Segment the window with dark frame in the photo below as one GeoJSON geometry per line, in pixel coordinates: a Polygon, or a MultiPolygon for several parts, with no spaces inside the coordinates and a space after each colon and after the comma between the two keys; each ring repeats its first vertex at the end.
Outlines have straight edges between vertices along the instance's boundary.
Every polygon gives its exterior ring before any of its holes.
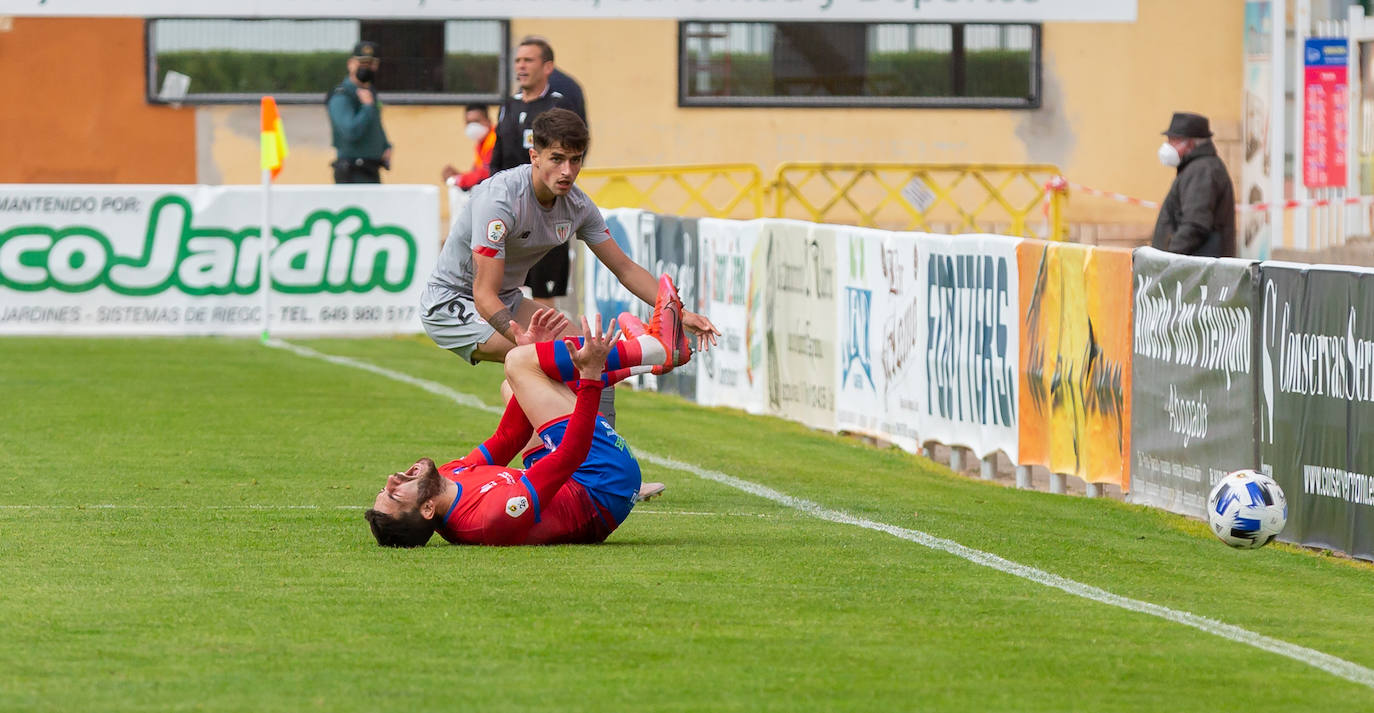
{"type": "Polygon", "coordinates": [[[508,23],[500,20],[309,20],[224,18],[220,19],[151,19],[146,21],[148,100],[153,103],[255,103],[266,93],[283,103],[317,103],[346,76],[346,62],[356,42],[365,39],[379,44],[381,64],[376,85],[387,103],[398,104],[430,104],[499,103],[507,92],[509,70],[508,23]],[[177,85],[179,75],[190,78],[184,96],[163,95],[163,87],[177,85]]]}
{"type": "Polygon", "coordinates": [[[1041,27],[1036,24],[938,23],[702,22],[679,22],[679,106],[855,106],[1010,108],[1036,108],[1040,103],[1039,78],[1041,27]]]}

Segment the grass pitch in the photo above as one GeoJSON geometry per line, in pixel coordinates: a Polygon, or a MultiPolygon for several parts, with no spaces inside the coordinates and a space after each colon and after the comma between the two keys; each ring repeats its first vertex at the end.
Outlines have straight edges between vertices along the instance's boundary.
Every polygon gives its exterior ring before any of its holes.
{"type": "MultiPolygon", "coordinates": [[[[498,549],[441,546],[402,552],[376,548],[360,515],[386,474],[426,454],[440,461],[463,454],[492,430],[497,416],[381,375],[239,340],[3,339],[0,347],[0,711],[212,710],[673,711],[1061,711],[1374,710],[1374,688],[1296,660],[1164,619],[1080,597],[881,532],[831,521],[719,482],[644,462],[645,478],[669,483],[665,497],[640,506],[605,545],[498,549]]],[[[1357,678],[1374,666],[1374,568],[1282,546],[1241,553],[1216,543],[1198,522],[1122,503],[1017,491],[965,478],[909,454],[869,447],[778,420],[692,406],[679,399],[621,390],[618,426],[634,450],[719,472],[871,522],[920,531],[1124,597],[1215,620],[1354,663],[1357,678]]],[[[298,342],[497,403],[498,367],[471,368],[419,338],[298,342]]]]}

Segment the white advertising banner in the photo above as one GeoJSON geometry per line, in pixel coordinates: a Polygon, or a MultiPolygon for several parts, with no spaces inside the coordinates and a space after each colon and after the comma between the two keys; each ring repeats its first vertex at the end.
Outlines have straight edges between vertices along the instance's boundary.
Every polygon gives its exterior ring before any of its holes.
{"type": "Polygon", "coordinates": [[[0,0],[0,15],[37,16],[101,16],[245,18],[379,18],[390,19],[415,18],[451,19],[456,18],[654,18],[728,20],[763,20],[1033,22],[1135,22],[1138,0],[755,0],[747,3],[739,0],[526,0],[515,3],[504,0],[235,0],[125,0],[116,4],[110,0],[0,0]]]}
{"type": "MultiPolygon", "coordinates": [[[[260,289],[262,188],[250,186],[62,185],[0,185],[0,335],[256,335],[263,327],[263,297],[260,289]]],[[[285,186],[272,188],[272,225],[277,244],[270,258],[271,289],[268,313],[272,335],[285,336],[317,334],[379,334],[421,331],[418,313],[419,295],[435,263],[438,249],[438,194],[433,186],[285,186]]]]}
{"type": "Polygon", "coordinates": [[[835,227],[788,220],[760,220],[760,230],[754,256],[755,276],[761,266],[767,273],[767,295],[764,308],[764,344],[767,363],[769,413],[833,432],[836,428],[835,395],[836,323],[835,227]]]}
{"type": "Polygon", "coordinates": [[[922,419],[926,394],[926,378],[925,363],[918,339],[920,322],[925,319],[925,294],[917,281],[921,252],[917,233],[892,233],[886,238],[881,255],[881,282],[874,281],[883,291],[883,305],[877,364],[881,371],[883,430],[887,439],[909,452],[918,452],[921,446],[922,419]]]}
{"type": "Polygon", "coordinates": [[[836,270],[839,281],[836,322],[838,355],[835,361],[837,429],[887,439],[885,402],[886,379],[880,362],[888,304],[882,261],[889,232],[863,228],[842,228],[837,231],[836,242],[837,253],[836,270]]]}
{"type": "Polygon", "coordinates": [[[926,382],[921,438],[968,447],[980,458],[1001,450],[1015,461],[1018,454],[1017,404],[1019,363],[1019,285],[1016,248],[1021,239],[991,235],[925,236],[918,238],[920,257],[916,279],[921,291],[921,316],[917,321],[919,346],[926,382]]]}
{"type": "Polygon", "coordinates": [[[693,354],[699,365],[697,383],[697,402],[703,405],[741,408],[753,413],[765,413],[767,402],[762,341],[754,340],[761,348],[750,351],[751,308],[755,305],[750,288],[750,263],[758,236],[758,222],[702,218],[698,224],[700,244],[699,305],[721,332],[718,344],[709,350],[693,354]]]}

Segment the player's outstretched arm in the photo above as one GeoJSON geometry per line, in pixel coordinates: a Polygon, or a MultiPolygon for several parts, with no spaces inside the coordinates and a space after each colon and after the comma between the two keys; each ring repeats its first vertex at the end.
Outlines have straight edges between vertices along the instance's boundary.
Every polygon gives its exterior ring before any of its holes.
{"type": "MultiPolygon", "coordinates": [[[[550,454],[537,462],[526,473],[541,500],[547,502],[586,459],[596,427],[598,409],[602,388],[601,375],[604,369],[605,361],[619,334],[614,324],[603,334],[601,330],[601,316],[596,317],[596,331],[592,330],[584,316],[581,320],[583,329],[583,344],[571,357],[582,378],[573,385],[576,400],[561,442],[550,454]]],[[[562,389],[562,384],[558,381],[557,388],[562,389]]]]}
{"type": "Polygon", "coordinates": [[[620,335],[616,322],[612,321],[605,333],[601,333],[603,317],[599,314],[595,317],[596,329],[592,330],[585,315],[580,318],[584,337],[582,346],[572,354],[572,360],[582,378],[599,380],[605,369],[606,358],[614,347],[620,335]]]}
{"type": "MultiPolygon", "coordinates": [[[[658,291],[658,279],[629,257],[614,240],[606,240],[599,243],[587,246],[593,253],[617,278],[625,287],[647,304],[651,306],[655,304],[658,291]]],[[[683,310],[682,324],[689,331],[698,337],[698,350],[704,351],[715,345],[721,333],[705,315],[683,310]]]]}

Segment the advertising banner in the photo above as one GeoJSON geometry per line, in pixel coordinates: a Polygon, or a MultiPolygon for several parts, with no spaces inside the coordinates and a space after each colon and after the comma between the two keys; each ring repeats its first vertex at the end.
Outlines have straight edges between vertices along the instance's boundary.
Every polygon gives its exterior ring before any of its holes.
{"type": "Polygon", "coordinates": [[[1304,144],[1302,148],[1303,174],[1304,185],[1310,188],[1341,187],[1346,186],[1346,159],[1348,136],[1349,93],[1348,88],[1348,46],[1345,38],[1308,38],[1304,44],[1304,144]]]}
{"type": "Polygon", "coordinates": [[[917,320],[919,349],[925,373],[921,438],[969,448],[980,458],[1001,450],[1014,461],[1018,458],[1019,324],[1019,283],[1017,247],[1021,239],[989,235],[924,235],[918,239],[920,258],[916,279],[920,289],[921,319],[917,320]]]}
{"type": "MultiPolygon", "coordinates": [[[[658,215],[656,221],[650,261],[642,264],[655,276],[667,273],[673,279],[686,310],[699,312],[697,281],[699,248],[697,219],[658,215]]],[[[642,376],[646,386],[692,399],[696,399],[696,385],[700,364],[700,354],[696,352],[697,340],[691,337],[694,356],[688,363],[662,376],[646,375],[642,376]]],[[[647,323],[653,309],[641,302],[643,318],[647,323]]]]}
{"type": "Polygon", "coordinates": [[[762,317],[764,350],[768,380],[768,412],[824,430],[835,431],[835,314],[836,310],[835,227],[788,220],[763,220],[754,252],[754,277],[764,276],[766,292],[762,317]]]}
{"type": "Polygon", "coordinates": [[[1374,272],[1347,268],[1313,268],[1281,263],[1262,263],[1261,272],[1259,423],[1261,467],[1281,485],[1289,501],[1288,522],[1279,539],[1344,551],[1365,559],[1374,559],[1374,445],[1365,429],[1374,421],[1374,272]]]}
{"type": "Polygon", "coordinates": [[[1252,368],[1258,293],[1258,265],[1250,261],[1186,257],[1142,247],[1134,253],[1131,441],[1134,452],[1131,467],[1131,501],[1195,517],[1205,517],[1206,499],[1213,485],[1229,471],[1258,467],[1258,447],[1255,434],[1256,378],[1252,368]]]}
{"type": "Polygon", "coordinates": [[[924,235],[920,233],[891,233],[886,239],[881,257],[882,281],[877,283],[885,292],[878,363],[881,368],[883,430],[887,439],[909,452],[918,452],[921,448],[926,391],[926,368],[919,336],[922,322],[925,318],[926,295],[917,277],[923,255],[920,242],[924,235]]]}
{"type": "Polygon", "coordinates": [[[758,414],[766,412],[767,402],[764,350],[759,330],[750,334],[753,313],[763,315],[762,283],[751,290],[751,262],[758,236],[759,222],[702,218],[698,222],[700,253],[698,304],[721,332],[718,344],[710,350],[695,354],[693,358],[697,363],[697,402],[703,405],[740,408],[758,414]],[[750,349],[750,335],[756,348],[750,349]]]}
{"type": "Polygon", "coordinates": [[[992,2],[907,1],[879,3],[868,0],[806,0],[785,2],[738,2],[734,0],[528,0],[515,4],[502,0],[263,0],[238,1],[224,0],[125,0],[113,8],[109,0],[0,0],[0,14],[27,16],[68,16],[334,18],[436,19],[465,18],[639,18],[802,21],[808,20],[1025,22],[1135,22],[1138,0],[999,0],[992,2]]]}
{"type": "MultiPolygon", "coordinates": [[[[64,185],[12,185],[0,187],[0,334],[64,335],[257,335],[263,328],[263,296],[260,288],[262,188],[250,186],[64,185]]],[[[282,336],[313,334],[377,334],[420,331],[418,297],[433,267],[438,249],[437,190],[431,186],[281,186],[272,189],[272,226],[278,244],[271,252],[268,315],[272,334],[282,336]]]]}
{"type": "Polygon", "coordinates": [[[1112,483],[1129,490],[1131,339],[1131,251],[1027,240],[1017,247],[1022,318],[1019,450],[1019,463],[1041,465],[1054,472],[1074,476],[1090,483],[1112,483]]]}
{"type": "Polygon", "coordinates": [[[880,362],[888,302],[882,263],[889,232],[871,229],[846,227],[836,229],[837,262],[836,270],[839,280],[836,321],[838,331],[835,342],[838,349],[833,380],[836,385],[836,425],[839,430],[887,439],[885,399],[886,381],[880,362]]]}
{"type": "MultiPolygon", "coordinates": [[[[577,257],[582,266],[583,284],[581,297],[583,313],[592,319],[598,312],[606,320],[615,320],[621,312],[628,311],[647,319],[649,308],[619,282],[618,278],[607,268],[583,244],[577,257]]],[[[655,215],[636,209],[603,210],[603,217],[612,238],[626,255],[641,265],[649,264],[646,254],[654,236],[655,215]]]]}

